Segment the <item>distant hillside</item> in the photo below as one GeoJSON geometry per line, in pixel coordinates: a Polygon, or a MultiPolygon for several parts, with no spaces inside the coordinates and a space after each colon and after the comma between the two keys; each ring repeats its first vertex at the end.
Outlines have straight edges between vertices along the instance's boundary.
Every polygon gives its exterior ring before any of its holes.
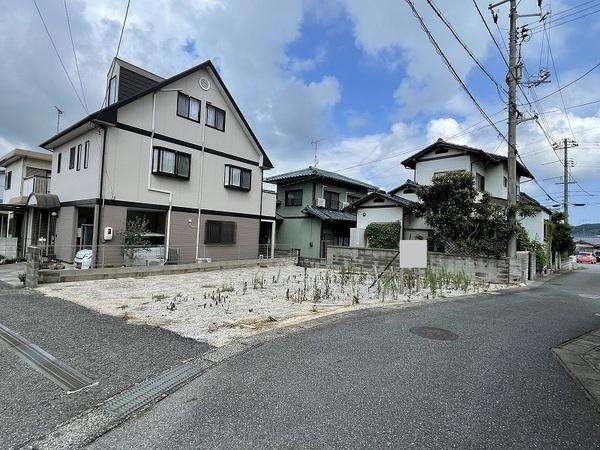
{"type": "Polygon", "coordinates": [[[572,235],[584,235],[588,236],[592,235],[600,235],[600,223],[591,223],[587,224],[583,224],[572,227],[572,235]]]}

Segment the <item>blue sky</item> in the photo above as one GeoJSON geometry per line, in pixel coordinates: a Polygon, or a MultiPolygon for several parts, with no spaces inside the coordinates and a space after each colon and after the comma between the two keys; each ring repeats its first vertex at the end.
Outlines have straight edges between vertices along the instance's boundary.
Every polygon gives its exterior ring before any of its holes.
{"type": "MultiPolygon", "coordinates": [[[[119,57],[167,77],[209,58],[213,60],[276,166],[271,175],[312,164],[311,139],[321,139],[318,166],[371,182],[389,190],[413,174],[399,165],[402,159],[440,137],[504,154],[507,146],[485,122],[470,130],[482,117],[443,64],[403,0],[376,0],[368,3],[360,0],[266,0],[244,1],[192,0],[149,2],[132,1],[119,57]]],[[[32,148],[51,134],[55,126],[54,104],[64,109],[64,126],[81,118],[84,114],[52,48],[32,3],[11,0],[0,20],[3,31],[0,50],[11,71],[3,71],[0,92],[4,102],[0,112],[0,154],[18,146],[32,148]]],[[[596,174],[600,166],[600,103],[576,108],[570,107],[600,100],[600,67],[559,94],[520,108],[527,117],[542,110],[541,123],[551,139],[574,136],[582,144],[571,152],[575,165],[571,173],[580,185],[572,184],[573,202],[586,202],[586,207],[571,207],[572,223],[600,222],[600,183],[596,174]]],[[[556,74],[563,86],[600,62],[597,49],[600,32],[600,0],[543,1],[543,12],[552,11],[556,25],[548,33],[556,68],[555,72],[542,31],[523,44],[523,61],[530,74],[545,66],[552,72],[551,83],[526,92],[531,101],[557,89],[556,74]]],[[[91,110],[98,108],[104,95],[105,74],[114,55],[126,0],[67,1],[85,94],[91,110]]],[[[462,78],[501,131],[506,134],[505,114],[498,92],[434,14],[425,0],[414,0],[415,6],[462,78]]],[[[436,1],[437,5],[482,64],[503,87],[506,69],[471,0],[436,1]]],[[[519,126],[518,143],[524,161],[550,195],[559,201],[561,187],[553,177],[561,176],[561,166],[538,125],[532,120],[519,126]]],[[[63,5],[49,0],[37,1],[66,67],[79,89],[63,5]]],[[[507,6],[499,7],[498,27],[492,22],[486,1],[476,0],[502,50],[507,29],[507,6]]],[[[555,204],[533,183],[524,184],[523,189],[548,205],[555,204]]],[[[538,12],[536,0],[521,0],[519,13],[538,12]]]]}

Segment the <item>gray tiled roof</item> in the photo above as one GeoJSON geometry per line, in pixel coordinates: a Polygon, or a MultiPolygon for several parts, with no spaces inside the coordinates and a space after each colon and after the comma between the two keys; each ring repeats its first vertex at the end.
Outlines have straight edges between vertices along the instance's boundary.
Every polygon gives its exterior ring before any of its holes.
{"type": "Polygon", "coordinates": [[[419,187],[419,184],[412,180],[408,179],[407,178],[406,182],[399,186],[387,192],[390,194],[394,194],[400,190],[401,190],[407,187],[411,187],[415,188],[419,187]]]}
{"type": "Polygon", "coordinates": [[[333,221],[356,222],[356,214],[351,212],[326,209],[308,206],[302,211],[308,214],[312,215],[322,220],[333,221]]]}
{"type": "Polygon", "coordinates": [[[304,179],[308,179],[319,178],[332,181],[356,186],[371,190],[378,190],[378,187],[337,173],[310,166],[307,168],[281,174],[269,177],[263,181],[276,184],[294,181],[300,181],[304,179]]]}
{"type": "Polygon", "coordinates": [[[391,201],[395,203],[399,206],[406,207],[410,206],[413,202],[407,199],[392,194],[388,194],[383,192],[372,192],[367,195],[356,201],[345,208],[346,211],[350,210],[354,210],[362,204],[367,201],[375,197],[383,198],[391,201]]]}

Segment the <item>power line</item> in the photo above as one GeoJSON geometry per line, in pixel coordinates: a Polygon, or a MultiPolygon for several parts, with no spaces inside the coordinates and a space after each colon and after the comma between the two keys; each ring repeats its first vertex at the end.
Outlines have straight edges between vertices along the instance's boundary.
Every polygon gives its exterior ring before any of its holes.
{"type": "MultiPolygon", "coordinates": [[[[122,24],[119,38],[115,54],[113,61],[118,58],[119,53],[122,40],[127,19],[130,5],[130,0],[128,0],[122,24]]],[[[102,108],[107,103],[108,95],[108,88],[105,93],[105,96],[102,103],[102,108]]]]}
{"type": "Polygon", "coordinates": [[[427,35],[430,41],[436,50],[453,76],[470,98],[482,115],[486,120],[507,143],[508,141],[501,131],[496,126],[477,101],[466,85],[460,77],[444,53],[420,16],[411,0],[405,0],[411,9],[413,14],[419,22],[423,30],[427,35]]]}
{"type": "Polygon", "coordinates": [[[33,0],[34,5],[43,24],[45,30],[48,36],[54,50],[57,56],[65,74],[66,75],[71,86],[84,111],[87,113],[86,107],[84,103],[79,95],[63,61],[51,35],[41,12],[37,4],[36,0],[33,0]]]}
{"type": "Polygon", "coordinates": [[[85,91],[83,86],[82,79],[80,73],[76,51],[73,37],[68,10],[67,4],[66,0],[62,0],[64,1],[64,5],[67,22],[69,34],[72,46],[72,49],[75,61],[76,71],[78,77],[84,104],[85,105],[85,109],[89,116],[89,110],[87,105],[87,101],[85,95],[85,91]]]}
{"type": "Polygon", "coordinates": [[[575,79],[564,85],[560,88],[554,91],[539,98],[538,100],[541,101],[562,91],[563,90],[579,81],[588,75],[600,66],[600,62],[593,66],[584,73],[575,79]]]}
{"type": "Polygon", "coordinates": [[[434,4],[432,0],[427,0],[427,2],[432,9],[435,13],[448,29],[474,62],[491,81],[491,82],[495,84],[498,90],[502,90],[506,94],[507,92],[480,62],[462,39],[457,33],[447,19],[443,15],[436,5],[434,4]]]}

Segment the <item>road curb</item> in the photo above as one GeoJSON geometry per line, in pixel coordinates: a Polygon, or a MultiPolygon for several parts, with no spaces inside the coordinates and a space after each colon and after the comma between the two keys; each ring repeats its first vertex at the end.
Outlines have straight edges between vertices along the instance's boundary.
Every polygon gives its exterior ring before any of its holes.
{"type": "Polygon", "coordinates": [[[552,349],[553,356],[557,359],[571,377],[583,390],[587,398],[594,403],[596,408],[600,413],[600,328],[569,340],[559,346],[552,349]]]}

